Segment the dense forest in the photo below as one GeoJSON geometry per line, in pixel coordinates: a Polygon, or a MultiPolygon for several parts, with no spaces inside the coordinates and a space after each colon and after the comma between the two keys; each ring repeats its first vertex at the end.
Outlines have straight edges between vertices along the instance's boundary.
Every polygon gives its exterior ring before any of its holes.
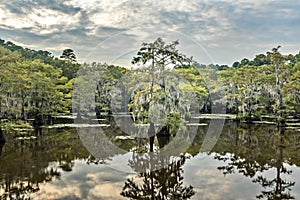
{"type": "Polygon", "coordinates": [[[59,114],[69,114],[75,112],[80,113],[80,99],[72,103],[72,99],[80,95],[73,91],[74,84],[86,85],[90,82],[83,77],[77,77],[78,70],[85,70],[87,74],[91,72],[100,72],[97,80],[95,92],[95,107],[93,108],[97,115],[119,110],[111,107],[117,97],[110,91],[120,90],[121,87],[126,88],[121,93],[128,97],[128,101],[121,105],[123,111],[131,112],[135,120],[143,123],[148,122],[150,118],[161,114],[151,108],[151,103],[162,105],[161,109],[168,113],[164,115],[166,124],[176,124],[194,112],[211,113],[213,106],[224,105],[226,113],[237,114],[237,119],[249,122],[260,119],[266,115],[273,116],[279,125],[284,125],[287,118],[299,118],[300,108],[300,52],[295,55],[283,55],[280,51],[280,46],[272,49],[264,54],[258,54],[252,59],[245,58],[232,64],[232,66],[222,65],[204,65],[181,53],[177,50],[178,41],[167,44],[160,37],[152,43],[143,43],[141,48],[133,59],[132,64],[139,67],[133,68],[129,66],[128,68],[100,63],[79,64],[76,60],[76,55],[72,49],[65,49],[59,59],[50,52],[41,50],[33,50],[16,45],[9,41],[0,40],[0,116],[3,121],[24,120],[33,119],[35,125],[41,125],[49,122],[51,116],[59,114]],[[133,87],[142,82],[144,83],[137,89],[133,87]],[[181,84],[173,84],[179,81],[181,84]]]}

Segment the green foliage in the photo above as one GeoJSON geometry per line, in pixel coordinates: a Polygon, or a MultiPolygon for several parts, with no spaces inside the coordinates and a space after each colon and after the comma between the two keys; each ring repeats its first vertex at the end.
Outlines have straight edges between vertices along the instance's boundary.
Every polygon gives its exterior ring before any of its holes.
{"type": "Polygon", "coordinates": [[[164,40],[162,38],[158,38],[157,40],[152,43],[144,43],[142,44],[142,48],[137,52],[137,56],[133,58],[132,63],[133,64],[140,64],[145,65],[150,64],[153,69],[154,65],[159,66],[160,66],[164,69],[167,67],[183,66],[187,66],[191,64],[192,64],[193,60],[192,57],[187,57],[181,53],[176,49],[176,46],[180,43],[177,41],[175,41],[169,44],[166,44],[164,40]]]}
{"type": "Polygon", "coordinates": [[[299,115],[300,111],[300,62],[297,62],[293,69],[292,68],[292,73],[290,78],[290,82],[286,83],[283,89],[283,93],[285,97],[287,112],[292,115],[299,115]]]}
{"type": "Polygon", "coordinates": [[[225,65],[212,64],[207,66],[196,63],[193,59],[182,54],[177,50],[178,40],[168,44],[159,38],[152,43],[144,43],[131,62],[142,67],[141,68],[130,70],[121,67],[99,63],[83,64],[76,63],[76,56],[72,49],[65,49],[62,54],[61,59],[54,58],[50,52],[41,50],[32,50],[18,46],[8,41],[0,40],[0,116],[5,118],[14,119],[40,118],[58,113],[72,113],[72,97],[78,98],[79,101],[74,103],[75,109],[80,106],[82,94],[74,94],[73,90],[74,84],[79,83],[83,84],[82,93],[92,87],[89,75],[94,74],[97,81],[94,95],[95,99],[95,108],[98,113],[111,111],[111,100],[119,97],[115,94],[111,95],[120,80],[125,83],[119,90],[121,96],[130,95],[130,102],[122,102],[117,106],[128,109],[132,112],[135,119],[143,123],[156,119],[163,119],[163,123],[171,122],[175,128],[180,122],[170,113],[181,113],[181,120],[191,115],[191,108],[187,106],[197,102],[202,112],[210,112],[213,105],[226,105],[227,113],[238,114],[238,118],[245,119],[249,121],[261,119],[261,115],[276,115],[278,122],[283,121],[287,115],[299,116],[300,110],[300,84],[300,53],[293,55],[282,55],[279,51],[280,46],[265,54],[257,54],[253,60],[245,58],[229,67],[225,65]],[[76,77],[78,69],[87,73],[81,77],[76,77]],[[158,105],[158,109],[153,109],[153,105],[158,105]],[[127,78],[123,80],[125,73],[127,78]],[[175,121],[169,120],[173,117],[175,121]]]}
{"type": "Polygon", "coordinates": [[[1,122],[0,124],[0,128],[1,128],[3,132],[10,134],[10,136],[16,137],[19,136],[29,134],[33,131],[33,129],[32,125],[23,121],[19,120],[12,120],[14,121],[1,122]]]}
{"type": "Polygon", "coordinates": [[[232,65],[233,68],[238,68],[246,66],[260,66],[267,65],[271,64],[271,61],[269,56],[264,54],[258,54],[258,56],[257,54],[253,60],[246,59],[248,58],[243,58],[240,62],[238,61],[234,62],[232,65]]]}
{"type": "Polygon", "coordinates": [[[3,79],[3,83],[1,99],[4,103],[5,107],[2,108],[2,112],[6,112],[10,116],[13,118],[23,118],[30,115],[33,117],[36,115],[45,115],[50,114],[50,115],[56,111],[56,107],[61,102],[62,93],[57,90],[57,86],[60,84],[61,78],[61,70],[53,68],[53,66],[47,65],[37,60],[33,61],[25,61],[17,63],[13,66],[11,66],[6,70],[7,76],[3,79]]]}
{"type": "Polygon", "coordinates": [[[228,105],[227,110],[232,112],[231,108],[237,109],[238,117],[250,120],[259,119],[260,114],[272,114],[276,116],[279,123],[282,123],[287,115],[298,115],[295,113],[299,112],[299,84],[298,73],[300,66],[297,62],[298,55],[282,55],[279,51],[280,45],[276,48],[272,49],[272,51],[265,54],[258,54],[252,62],[245,58],[241,63],[238,62],[234,63],[233,68],[221,72],[222,78],[224,82],[226,90],[228,105]]]}
{"type": "Polygon", "coordinates": [[[101,115],[101,112],[111,112],[111,99],[113,98],[111,95],[111,91],[115,89],[116,85],[121,77],[128,71],[127,69],[117,66],[110,65],[98,63],[94,63],[90,64],[83,64],[79,72],[80,76],[73,80],[76,90],[72,92],[74,110],[72,111],[77,113],[79,116],[82,113],[92,112],[96,111],[97,116],[101,115]],[[95,98],[90,100],[95,102],[94,108],[91,107],[91,105],[86,103],[86,96],[93,97],[95,98]]]}
{"type": "Polygon", "coordinates": [[[66,60],[62,60],[55,58],[57,59],[48,60],[50,61],[45,61],[46,64],[49,64],[53,66],[62,70],[62,75],[66,77],[70,80],[74,78],[76,78],[77,73],[81,66],[80,64],[72,62],[66,60]]]}
{"type": "Polygon", "coordinates": [[[128,84],[128,88],[132,88],[134,95],[129,105],[129,107],[133,114],[134,118],[143,123],[160,121],[171,128],[178,128],[185,114],[189,113],[191,108],[189,106],[195,101],[196,95],[200,98],[206,95],[206,91],[197,81],[196,75],[199,75],[195,67],[191,67],[194,61],[190,58],[184,55],[177,50],[178,41],[167,44],[160,38],[159,38],[152,43],[143,43],[141,49],[137,52],[137,56],[132,59],[132,64],[138,64],[143,67],[134,71],[131,74],[131,79],[128,84]],[[135,88],[138,82],[138,89],[135,88]]]}
{"type": "Polygon", "coordinates": [[[44,117],[52,115],[56,113],[67,112],[66,107],[68,109],[66,97],[72,88],[68,87],[68,79],[62,75],[62,71],[61,69],[45,63],[43,61],[36,59],[33,60],[25,58],[15,51],[13,52],[4,47],[0,47],[0,62],[1,66],[0,71],[0,116],[9,119],[22,119],[33,118],[40,121],[36,123],[42,123],[44,117]]]}
{"type": "MultiPolygon", "coordinates": [[[[72,49],[66,50],[65,54],[63,51],[63,60],[55,58],[54,57],[51,52],[46,51],[42,50],[34,50],[26,48],[16,45],[13,43],[9,41],[5,42],[5,41],[0,39],[1,40],[0,44],[0,48],[1,48],[5,49],[10,52],[10,54],[6,59],[14,60],[17,56],[19,59],[26,60],[30,60],[32,61],[37,59],[40,60],[46,64],[52,65],[53,66],[62,70],[62,75],[68,78],[69,79],[75,78],[78,70],[79,70],[80,66],[76,61],[76,55],[75,55],[73,50],[72,49]]],[[[2,65],[1,62],[3,62],[4,58],[0,58],[0,66],[2,65]]]]}

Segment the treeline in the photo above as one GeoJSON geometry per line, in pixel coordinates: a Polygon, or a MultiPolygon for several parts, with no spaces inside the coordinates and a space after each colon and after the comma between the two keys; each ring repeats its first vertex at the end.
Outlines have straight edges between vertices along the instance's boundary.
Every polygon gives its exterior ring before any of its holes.
{"type": "Polygon", "coordinates": [[[65,49],[60,57],[60,60],[59,58],[55,58],[53,54],[51,52],[42,50],[33,50],[28,48],[24,48],[13,43],[9,41],[5,41],[1,39],[0,40],[0,46],[14,53],[13,56],[17,55],[24,60],[28,60],[32,61],[35,60],[39,60],[46,64],[52,65],[54,67],[62,70],[62,76],[66,77],[69,79],[75,78],[77,72],[80,67],[80,64],[76,63],[76,56],[73,50],[69,49],[65,49]]]}
{"type": "MultiPolygon", "coordinates": [[[[38,51],[18,46],[8,41],[0,40],[0,117],[8,119],[25,119],[34,118],[37,124],[42,124],[44,119],[55,114],[72,112],[72,96],[79,98],[73,105],[80,111],[80,94],[73,94],[73,86],[75,82],[89,84],[89,80],[85,80],[84,77],[75,78],[78,70],[101,73],[95,89],[95,110],[99,116],[103,112],[111,112],[111,103],[112,97],[110,92],[114,89],[119,80],[126,74],[129,78],[127,87],[133,86],[140,82],[147,81],[151,83],[130,94],[130,102],[123,102],[127,110],[139,116],[147,117],[149,113],[149,101],[155,97],[157,102],[168,99],[178,104],[183,103],[175,99],[191,90],[195,91],[195,98],[191,101],[199,101],[199,112],[210,113],[213,106],[218,104],[225,105],[226,112],[236,114],[242,119],[249,121],[260,119],[261,115],[275,115],[278,121],[285,121],[287,116],[299,117],[300,109],[300,53],[293,55],[284,55],[280,53],[280,47],[275,48],[265,54],[259,54],[252,60],[244,59],[239,62],[234,62],[233,66],[221,65],[200,65],[192,59],[178,52],[176,48],[178,41],[168,44],[159,38],[153,43],[145,43],[133,60],[133,64],[145,65],[152,63],[144,71],[97,63],[85,64],[78,64],[73,49],[64,50],[60,58],[56,58],[48,51],[38,51]],[[165,88],[165,79],[160,83],[154,82],[154,76],[165,77],[171,71],[181,75],[189,82],[173,88],[182,91],[172,96],[174,92],[165,88]],[[140,73],[148,73],[147,77],[140,73]]],[[[168,110],[169,114],[180,110],[168,110]]]]}
{"type": "Polygon", "coordinates": [[[266,115],[270,114],[276,116],[279,121],[284,121],[288,116],[299,117],[300,109],[300,62],[298,61],[294,63],[286,57],[277,52],[273,55],[280,56],[274,59],[275,64],[266,64],[259,66],[246,65],[238,68],[232,68],[220,72],[224,85],[227,97],[227,111],[233,113],[239,114],[239,116],[249,121],[256,119],[260,119],[262,114],[266,115]],[[276,59],[282,59],[279,64],[278,64],[276,59]]]}
{"type": "MultiPolygon", "coordinates": [[[[59,58],[54,57],[51,52],[39,50],[37,51],[19,46],[9,41],[0,40],[0,118],[11,120],[21,119],[19,120],[34,119],[36,126],[50,122],[48,120],[51,116],[59,114],[67,114],[72,112],[72,92],[74,83],[77,75],[77,71],[81,68],[91,68],[96,65],[101,66],[103,70],[107,73],[107,81],[114,80],[119,77],[118,73],[122,73],[126,69],[115,66],[101,65],[95,63],[89,64],[78,64],[76,60],[76,55],[72,49],[65,49],[59,58]]],[[[99,98],[105,101],[107,93],[103,93],[99,98]]],[[[104,110],[108,109],[101,106],[104,110]]]]}
{"type": "Polygon", "coordinates": [[[19,119],[24,120],[29,118],[33,118],[37,124],[41,124],[46,117],[59,112],[66,112],[70,106],[70,101],[72,85],[71,81],[73,75],[69,78],[63,75],[64,66],[74,65],[66,61],[55,61],[53,57],[43,51],[36,52],[21,48],[9,42],[1,44],[0,49],[0,112],[1,118],[8,119],[19,119]],[[48,63],[52,62],[57,64],[56,66],[48,63]],[[58,66],[58,62],[64,63],[58,66]]]}
{"type": "Polygon", "coordinates": [[[239,118],[247,121],[260,120],[262,115],[272,115],[280,122],[284,122],[287,117],[295,117],[299,118],[300,108],[300,52],[295,55],[284,55],[280,53],[280,45],[265,54],[259,54],[252,60],[244,59],[240,62],[235,62],[232,67],[228,67],[220,65],[211,65],[207,66],[195,64],[189,68],[182,68],[185,74],[192,74],[202,77],[202,81],[207,93],[208,100],[205,104],[202,111],[205,112],[210,111],[212,104],[226,104],[226,113],[237,114],[239,118]],[[219,94],[222,90],[222,96],[218,97],[217,94],[219,94]],[[211,95],[215,95],[212,103],[211,95]]]}

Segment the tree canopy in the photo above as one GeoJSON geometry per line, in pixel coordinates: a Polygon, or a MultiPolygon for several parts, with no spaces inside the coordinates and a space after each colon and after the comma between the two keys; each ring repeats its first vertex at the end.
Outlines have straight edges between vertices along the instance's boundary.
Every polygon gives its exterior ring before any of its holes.
{"type": "Polygon", "coordinates": [[[76,62],[76,58],[77,59],[75,54],[74,51],[75,50],[69,49],[65,49],[64,51],[63,49],[62,56],[61,54],[60,58],[67,60],[71,62],[76,62]]]}
{"type": "Polygon", "coordinates": [[[166,43],[161,37],[153,42],[143,43],[132,60],[132,64],[140,67],[131,69],[105,64],[98,63],[82,64],[76,63],[76,55],[72,49],[65,49],[62,54],[61,59],[55,58],[51,52],[40,50],[33,50],[16,45],[8,41],[0,40],[0,114],[1,118],[20,119],[50,115],[57,113],[73,113],[71,102],[73,93],[73,84],[84,80],[76,77],[79,69],[97,70],[102,72],[96,85],[95,98],[97,112],[111,112],[112,101],[115,97],[111,93],[120,87],[120,82],[123,82],[121,94],[128,98],[121,103],[127,112],[131,113],[136,122],[147,123],[151,119],[162,117],[165,124],[172,123],[176,127],[194,111],[190,105],[196,106],[199,112],[210,112],[213,102],[209,99],[221,90],[225,90],[225,95],[218,97],[218,103],[226,104],[226,113],[238,114],[238,119],[248,121],[259,120],[265,115],[272,115],[276,117],[278,123],[284,124],[287,117],[299,117],[300,109],[299,88],[300,72],[300,53],[293,55],[285,55],[280,52],[281,46],[277,47],[268,52],[257,54],[252,60],[245,58],[240,61],[234,62],[232,66],[214,64],[208,65],[198,64],[192,57],[188,57],[178,50],[179,41],[166,43]],[[214,80],[208,85],[206,78],[214,80]],[[175,115],[177,120],[173,121],[175,115]],[[154,109],[154,105],[159,106],[154,109]]]}

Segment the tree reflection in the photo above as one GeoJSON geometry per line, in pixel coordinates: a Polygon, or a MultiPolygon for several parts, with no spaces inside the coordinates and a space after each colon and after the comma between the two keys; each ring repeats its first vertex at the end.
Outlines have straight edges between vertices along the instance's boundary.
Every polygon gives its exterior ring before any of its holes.
{"type": "Polygon", "coordinates": [[[61,130],[51,129],[46,129],[41,132],[37,139],[33,140],[23,140],[21,143],[19,140],[15,140],[10,144],[5,143],[3,148],[0,142],[0,152],[2,148],[0,163],[0,199],[30,199],[31,194],[38,192],[40,188],[40,184],[54,180],[59,179],[61,175],[61,171],[71,171],[74,165],[74,159],[82,159],[87,158],[89,154],[82,145],[76,133],[76,129],[67,129],[61,130]]]}
{"type": "Polygon", "coordinates": [[[241,131],[236,131],[239,136],[239,142],[235,144],[243,150],[236,151],[231,154],[217,153],[215,158],[228,163],[224,166],[217,167],[225,175],[237,172],[253,179],[252,181],[261,185],[264,189],[260,194],[255,197],[258,199],[266,199],[270,200],[281,199],[295,199],[290,193],[291,189],[295,184],[295,182],[282,178],[283,174],[291,175],[292,171],[287,169],[285,163],[289,162],[285,158],[285,151],[289,144],[290,137],[285,133],[285,128],[280,128],[277,132],[273,131],[265,132],[263,136],[258,131],[254,133],[252,129],[248,129],[247,133],[241,137],[241,131]],[[271,178],[264,173],[262,173],[271,169],[275,169],[276,173],[275,177],[271,178]],[[240,144],[244,145],[242,148],[240,144]]]}
{"type": "MultiPolygon", "coordinates": [[[[142,155],[137,153],[133,153],[132,159],[128,162],[132,169],[139,173],[139,177],[142,179],[142,183],[137,183],[133,178],[126,181],[121,194],[123,196],[132,199],[143,199],[148,200],[165,199],[188,199],[192,197],[195,193],[192,186],[183,186],[183,170],[182,168],[186,161],[187,157],[186,155],[182,155],[178,158],[170,158],[170,156],[160,154],[156,152],[146,155],[142,155]],[[142,168],[142,172],[140,172],[142,168]],[[153,170],[158,169],[160,170],[153,170]]],[[[158,135],[157,138],[160,149],[170,141],[170,135],[158,135]]]]}
{"type": "MultiPolygon", "coordinates": [[[[1,127],[0,128],[0,143],[4,143],[5,141],[4,134],[1,127]]],[[[1,119],[1,118],[0,117],[0,119],[1,119]]]]}
{"type": "Polygon", "coordinates": [[[35,193],[40,190],[39,185],[39,183],[52,181],[53,179],[58,178],[60,177],[60,173],[55,169],[51,168],[52,169],[40,171],[39,176],[39,177],[34,176],[34,177],[22,180],[21,178],[17,179],[16,178],[9,175],[4,176],[5,182],[5,184],[1,184],[1,188],[3,188],[4,192],[0,197],[2,199],[23,199],[21,200],[27,199],[31,199],[29,195],[35,193]]]}
{"type": "Polygon", "coordinates": [[[291,174],[292,172],[293,171],[287,169],[284,165],[284,149],[286,145],[285,146],[284,137],[284,132],[285,132],[284,128],[280,128],[280,135],[278,135],[277,156],[276,160],[273,164],[273,165],[276,169],[276,177],[272,179],[269,179],[262,176],[259,176],[253,180],[254,183],[258,183],[264,187],[265,188],[270,188],[270,190],[263,190],[261,194],[256,196],[259,199],[266,198],[270,200],[281,199],[295,199],[290,193],[291,187],[295,185],[295,182],[284,180],[281,176],[284,174],[291,174]]]}
{"type": "Polygon", "coordinates": [[[3,148],[5,143],[4,142],[0,142],[0,159],[2,154],[2,150],[3,148]]]}

